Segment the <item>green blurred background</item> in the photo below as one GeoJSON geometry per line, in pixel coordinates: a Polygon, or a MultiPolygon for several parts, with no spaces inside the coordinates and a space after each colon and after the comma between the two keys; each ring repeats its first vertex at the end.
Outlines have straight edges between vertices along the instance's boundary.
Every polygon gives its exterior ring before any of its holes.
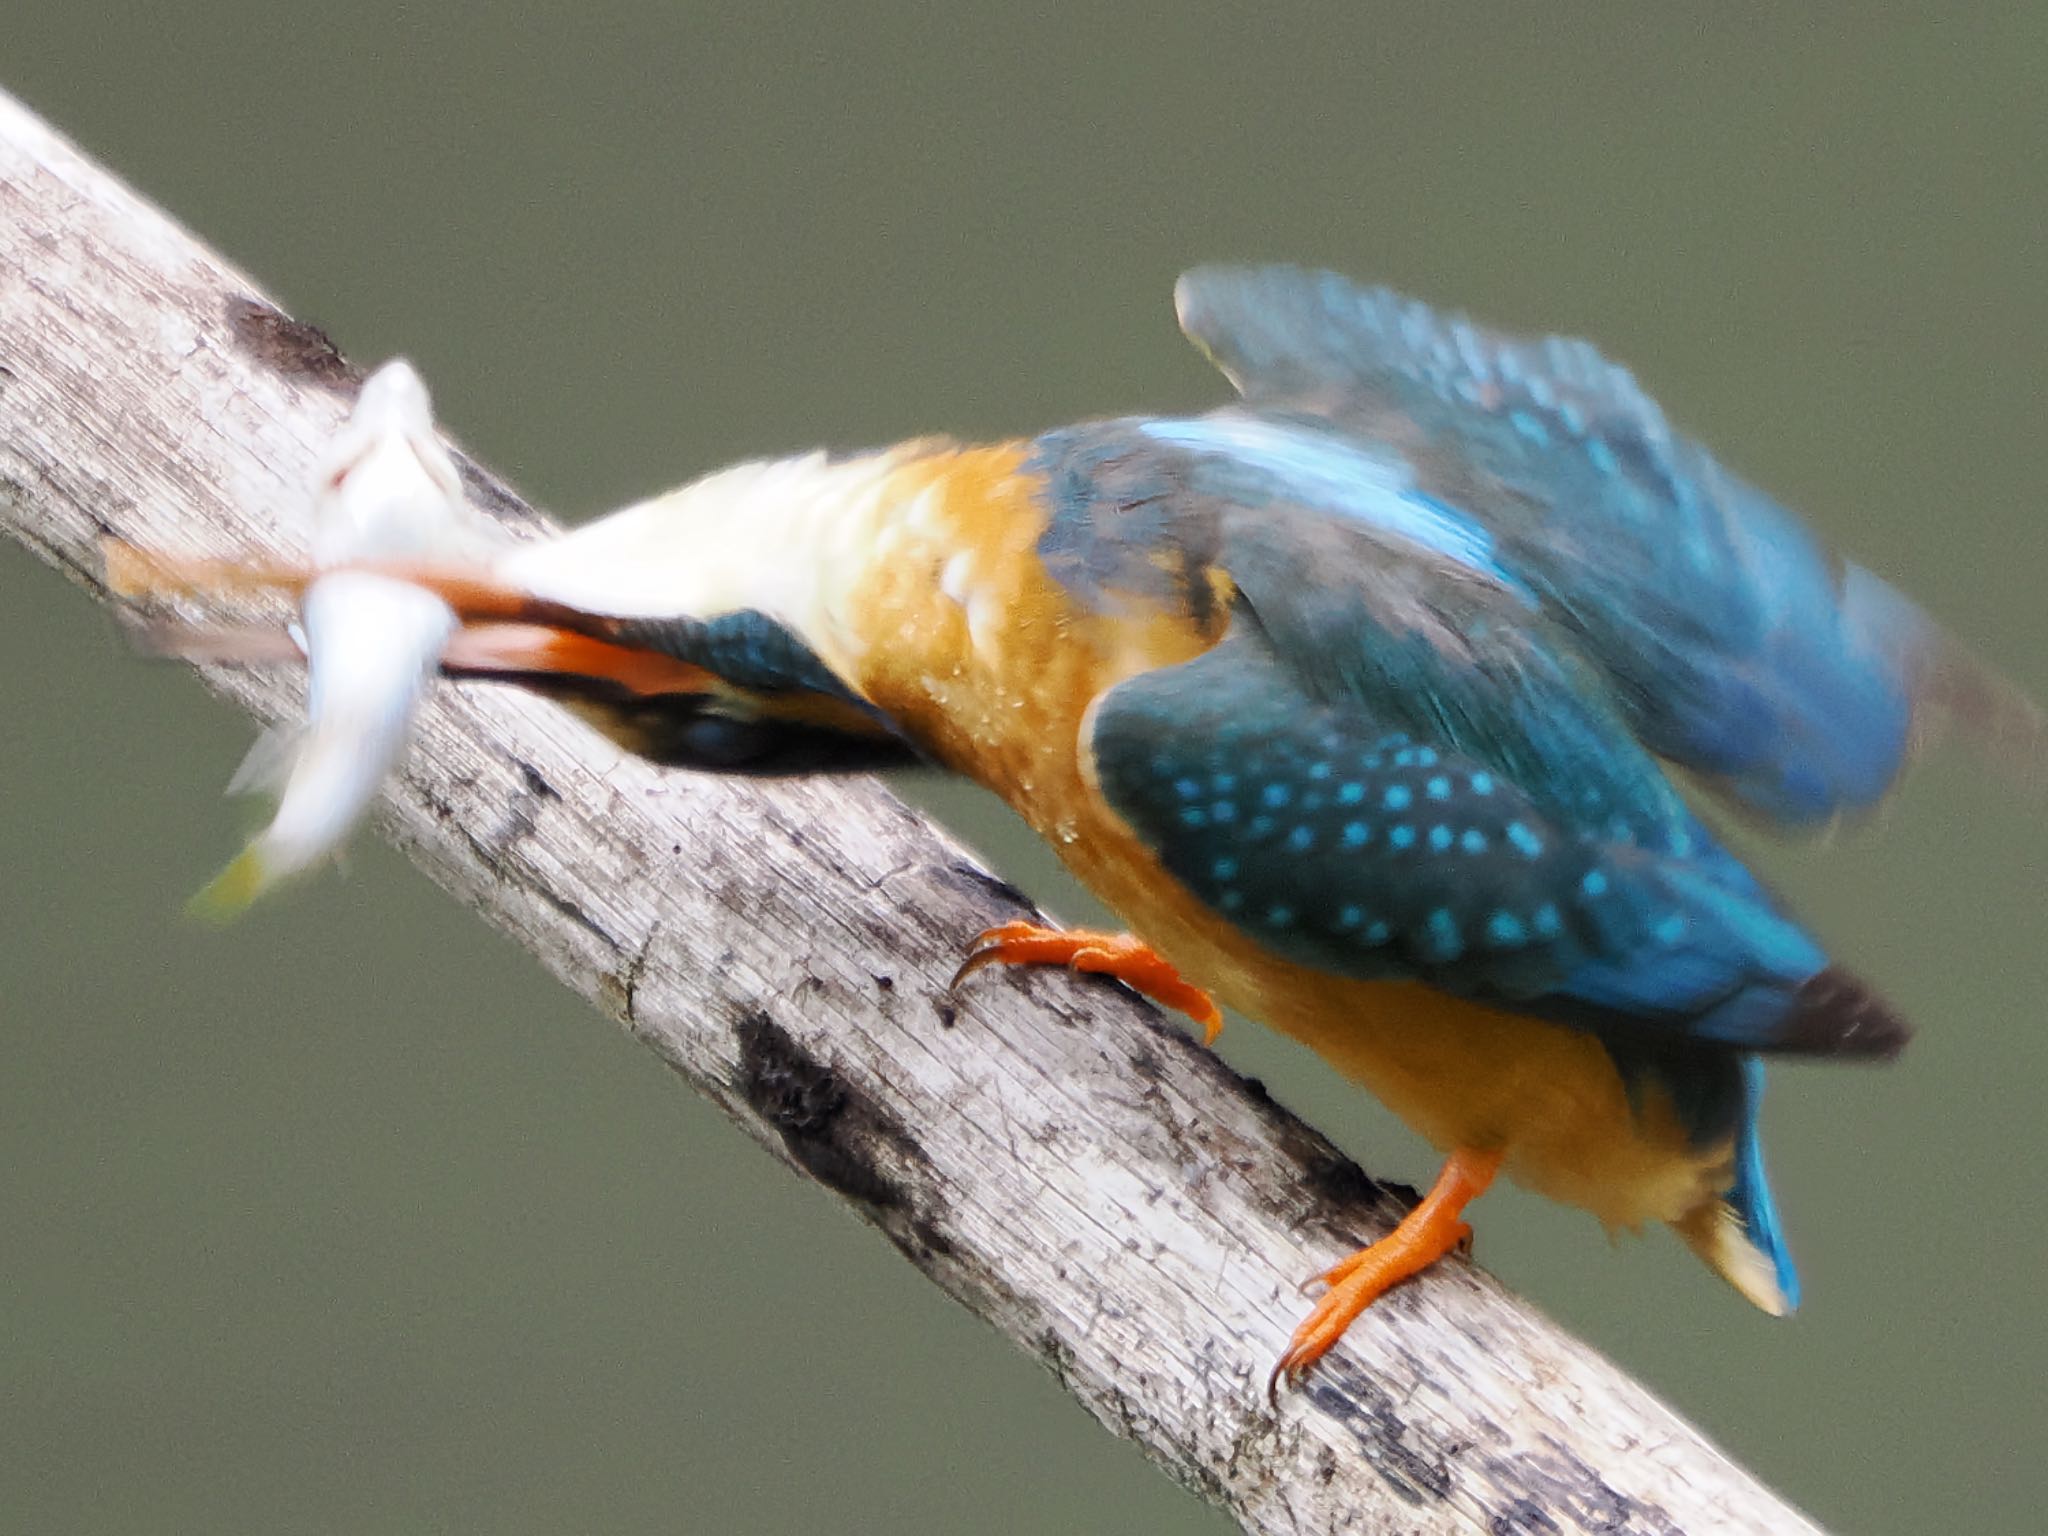
{"type": "MultiPolygon", "coordinates": [[[[1891,25],[1843,7],[1839,26],[1760,10],[1710,26],[1646,7],[1465,12],[1123,6],[1054,20],[963,7],[600,3],[161,6],[34,0],[11,8],[0,78],[366,362],[403,350],[422,367],[453,430],[543,506],[581,517],[745,454],[924,433],[1009,434],[1097,412],[1203,406],[1222,389],[1175,335],[1167,296],[1177,268],[1198,258],[1297,257],[1389,281],[1505,323],[1588,333],[1631,362],[1677,416],[2047,694],[2040,360],[2048,351],[2047,10],[1891,25]]],[[[0,1531],[38,1532],[1221,1531],[1224,1522],[1162,1479],[820,1192],[788,1177],[634,1046],[380,847],[223,934],[187,926],[179,902],[232,849],[241,819],[216,798],[251,731],[182,674],[131,660],[101,613],[18,551],[0,551],[0,869],[0,1531]]],[[[1810,1299],[1790,1323],[1755,1316],[1663,1236],[1610,1248],[1589,1219],[1507,1191],[1482,1208],[1480,1255],[1509,1281],[1644,1378],[1795,1500],[1843,1531],[2037,1531],[2048,1500],[2048,1244],[2043,809],[1944,759],[1868,834],[1768,859],[1817,924],[1925,1026],[1896,1069],[1782,1071],[1770,1109],[1775,1168],[1810,1299]]],[[[1300,1053],[1239,1026],[1222,1047],[1385,1175],[1426,1179],[1420,1146],[1300,1053]]],[[[970,836],[1069,917],[1088,911],[1037,850],[967,795],[944,795],[970,836]]]]}

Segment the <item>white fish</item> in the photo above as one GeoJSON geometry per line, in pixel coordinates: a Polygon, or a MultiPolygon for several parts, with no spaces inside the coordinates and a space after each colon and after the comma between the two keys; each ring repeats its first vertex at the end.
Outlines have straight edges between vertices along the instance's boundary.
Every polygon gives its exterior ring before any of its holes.
{"type": "Polygon", "coordinates": [[[486,538],[467,520],[456,466],[436,436],[428,392],[416,372],[402,359],[387,363],[365,382],[354,410],[315,472],[311,554],[315,577],[303,589],[297,638],[309,669],[308,716],[304,727],[282,745],[274,733],[260,739],[229,789],[283,784],[274,820],[193,901],[194,910],[218,918],[234,915],[281,881],[331,856],[357,822],[408,742],[417,705],[460,621],[448,602],[423,587],[349,566],[366,561],[440,560],[475,556],[486,538]]]}

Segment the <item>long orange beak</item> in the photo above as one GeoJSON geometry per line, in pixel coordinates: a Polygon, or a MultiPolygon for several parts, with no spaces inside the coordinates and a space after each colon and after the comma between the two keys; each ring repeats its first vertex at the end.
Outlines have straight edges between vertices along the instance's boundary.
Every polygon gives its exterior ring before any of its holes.
{"type": "MultiPolygon", "coordinates": [[[[712,673],[655,651],[622,645],[607,637],[611,621],[533,598],[467,566],[415,561],[365,560],[337,568],[383,576],[418,587],[443,599],[463,623],[442,653],[442,670],[452,676],[505,677],[555,676],[603,681],[637,697],[709,693],[719,688],[712,673]]],[[[297,598],[317,576],[334,573],[301,565],[160,556],[115,539],[103,545],[109,587],[129,598],[204,597],[263,591],[297,598]]],[[[255,625],[192,625],[156,622],[136,625],[135,634],[146,650],[198,662],[239,665],[295,662],[304,659],[297,645],[282,629],[255,625]]]]}

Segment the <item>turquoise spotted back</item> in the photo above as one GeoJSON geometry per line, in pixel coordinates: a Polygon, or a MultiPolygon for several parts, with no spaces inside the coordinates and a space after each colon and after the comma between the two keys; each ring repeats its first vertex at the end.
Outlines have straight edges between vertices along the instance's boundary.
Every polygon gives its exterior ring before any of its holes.
{"type": "Polygon", "coordinates": [[[1141,676],[1114,689],[1098,704],[1090,749],[1104,795],[1199,899],[1275,953],[1331,973],[1364,978],[1417,978],[1451,991],[1624,1036],[1659,1032],[1767,1049],[1799,986],[1826,964],[1824,955],[1694,823],[1684,853],[1601,839],[1558,821],[1493,762],[1388,725],[1361,703],[1321,706],[1293,685],[1285,663],[1243,634],[1191,662],[1141,676]]]}

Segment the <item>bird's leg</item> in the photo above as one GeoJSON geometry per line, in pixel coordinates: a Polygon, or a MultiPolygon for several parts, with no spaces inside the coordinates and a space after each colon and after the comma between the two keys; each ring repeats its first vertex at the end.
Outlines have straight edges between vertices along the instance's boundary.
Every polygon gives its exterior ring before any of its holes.
{"type": "Polygon", "coordinates": [[[1296,1330],[1269,1378],[1269,1400],[1275,1400],[1281,1381],[1294,1382],[1332,1347],[1368,1305],[1396,1283],[1420,1272],[1470,1237],[1471,1228],[1461,1219],[1464,1206],[1487,1190],[1501,1164],[1503,1152],[1460,1147],[1448,1157],[1433,1187],[1387,1236],[1349,1256],[1317,1278],[1330,1288],[1296,1330]]]}
{"type": "Polygon", "coordinates": [[[1109,976],[1158,1003],[1188,1015],[1204,1029],[1205,1043],[1213,1044],[1222,1027],[1222,1013],[1209,994],[1185,980],[1173,966],[1135,935],[1089,930],[1060,930],[1025,921],[1013,921],[981,933],[949,985],[956,986],[972,973],[990,964],[1032,964],[1063,965],[1078,971],[1109,976]]]}

